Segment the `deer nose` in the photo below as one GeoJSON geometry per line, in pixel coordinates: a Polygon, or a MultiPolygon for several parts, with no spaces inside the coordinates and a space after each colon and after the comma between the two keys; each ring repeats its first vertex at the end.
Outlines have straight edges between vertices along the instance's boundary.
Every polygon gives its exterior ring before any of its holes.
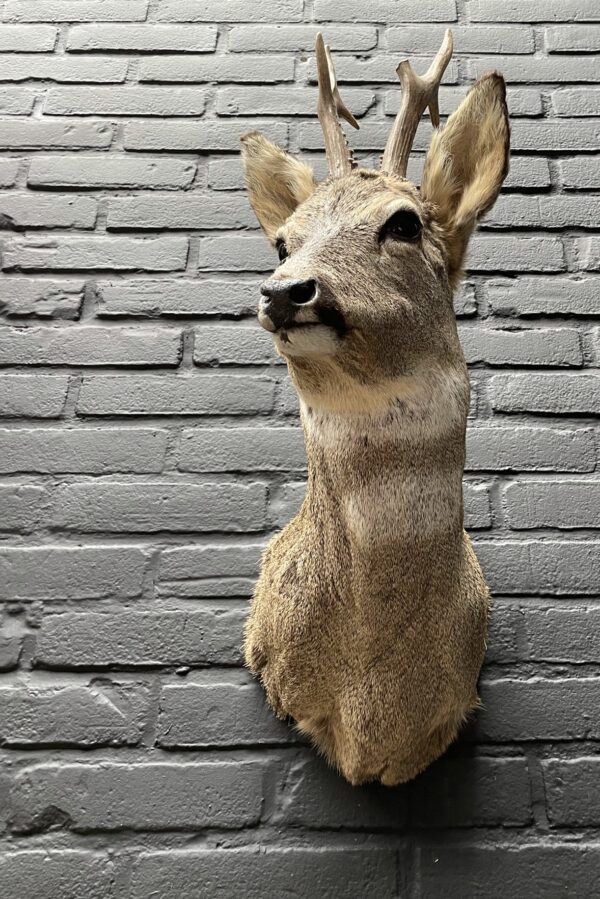
{"type": "Polygon", "coordinates": [[[301,280],[295,279],[279,279],[277,280],[267,280],[261,285],[260,292],[266,299],[267,303],[278,304],[276,305],[287,304],[301,305],[311,301],[316,295],[316,291],[317,285],[314,279],[301,280]]]}
{"type": "MultiPolygon", "coordinates": [[[[263,324],[265,314],[276,329],[292,325],[300,308],[305,306],[317,297],[318,286],[316,279],[273,279],[263,282],[260,289],[262,297],[259,308],[259,318],[263,324]]],[[[268,321],[263,326],[269,327],[268,321]]]]}

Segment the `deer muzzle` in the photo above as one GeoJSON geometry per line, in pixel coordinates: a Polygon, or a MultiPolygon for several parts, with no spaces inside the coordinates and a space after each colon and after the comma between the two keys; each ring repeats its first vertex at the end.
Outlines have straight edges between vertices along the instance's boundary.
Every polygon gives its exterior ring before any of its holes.
{"type": "Polygon", "coordinates": [[[320,323],[316,308],[319,292],[318,282],[314,279],[270,279],[262,283],[260,290],[261,298],[259,303],[258,316],[260,324],[267,330],[274,332],[282,329],[287,330],[295,327],[320,323]]]}

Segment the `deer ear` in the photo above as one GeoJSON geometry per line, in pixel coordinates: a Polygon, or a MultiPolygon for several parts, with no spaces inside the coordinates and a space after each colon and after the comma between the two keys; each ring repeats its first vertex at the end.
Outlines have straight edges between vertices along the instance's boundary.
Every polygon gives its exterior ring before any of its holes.
{"type": "Polygon", "coordinates": [[[457,110],[449,118],[444,128],[435,133],[426,158],[421,189],[422,198],[433,205],[435,218],[445,231],[448,250],[450,279],[453,284],[458,280],[468,241],[477,221],[494,203],[508,171],[509,141],[509,123],[504,79],[497,72],[490,72],[477,81],[457,110]]]}
{"type": "Polygon", "coordinates": [[[274,242],[276,232],[295,210],[297,206],[310,196],[316,188],[316,183],[312,169],[297,160],[255,131],[242,136],[242,158],[250,201],[259,222],[270,241],[274,242]]]}

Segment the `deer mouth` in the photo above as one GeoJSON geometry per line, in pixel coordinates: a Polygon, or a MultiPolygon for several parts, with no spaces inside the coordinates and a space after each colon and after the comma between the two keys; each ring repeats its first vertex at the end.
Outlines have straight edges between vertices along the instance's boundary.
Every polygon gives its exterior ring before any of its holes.
{"type": "Polygon", "coordinates": [[[287,357],[294,357],[334,355],[339,348],[341,341],[337,333],[332,327],[321,322],[312,322],[308,323],[297,323],[277,329],[273,334],[275,346],[280,354],[287,357]]]}
{"type": "Polygon", "coordinates": [[[290,332],[292,333],[302,331],[308,331],[316,327],[323,327],[322,323],[317,321],[313,322],[293,322],[288,325],[287,324],[279,328],[273,333],[284,343],[290,342],[290,332]]]}
{"type": "Polygon", "coordinates": [[[305,331],[309,332],[313,329],[318,328],[322,330],[331,329],[339,339],[343,338],[350,330],[341,312],[332,306],[322,306],[318,309],[306,310],[299,310],[292,318],[276,319],[260,308],[258,314],[258,319],[261,326],[284,342],[289,339],[288,335],[305,331]]]}
{"type": "Polygon", "coordinates": [[[331,307],[321,307],[315,311],[314,320],[306,321],[294,321],[286,322],[272,332],[274,339],[275,345],[280,354],[287,357],[322,356],[329,356],[334,355],[339,351],[345,336],[350,330],[341,313],[331,307]]]}

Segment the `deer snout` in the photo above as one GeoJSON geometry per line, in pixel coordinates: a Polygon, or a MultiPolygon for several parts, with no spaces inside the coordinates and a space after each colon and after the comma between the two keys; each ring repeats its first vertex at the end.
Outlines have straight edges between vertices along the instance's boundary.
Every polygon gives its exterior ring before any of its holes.
{"type": "Polygon", "coordinates": [[[314,279],[271,279],[263,282],[260,289],[261,295],[258,317],[262,326],[271,331],[292,327],[297,324],[316,322],[317,318],[313,308],[318,295],[318,282],[314,279]]]}

